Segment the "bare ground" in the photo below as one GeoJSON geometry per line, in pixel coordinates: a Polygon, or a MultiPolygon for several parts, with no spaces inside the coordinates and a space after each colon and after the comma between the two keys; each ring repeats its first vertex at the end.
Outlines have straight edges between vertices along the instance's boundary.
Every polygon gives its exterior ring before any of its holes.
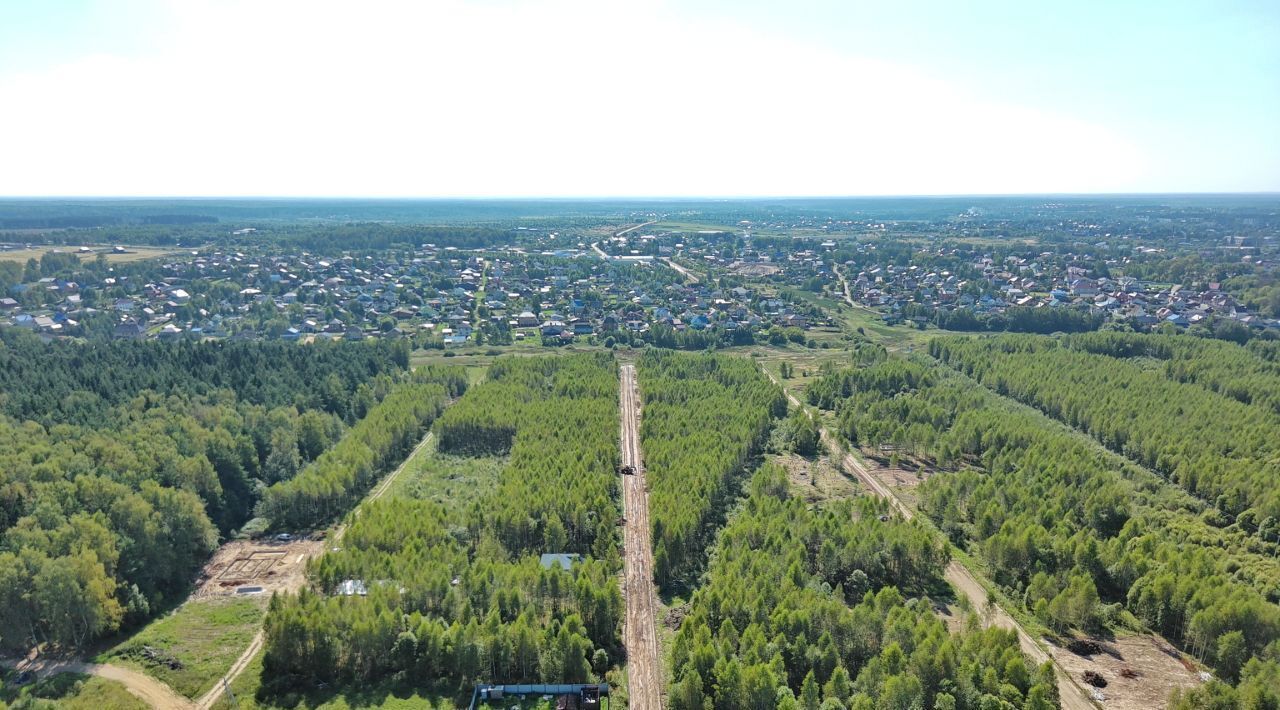
{"type": "Polygon", "coordinates": [[[193,598],[232,595],[241,587],[262,587],[264,595],[276,591],[298,591],[305,582],[305,564],[307,559],[320,554],[324,546],[323,540],[297,540],[282,542],[272,540],[252,541],[230,541],[220,547],[203,570],[193,598]]]}
{"type": "Polygon", "coordinates": [[[661,710],[663,674],[655,624],[656,594],[653,582],[653,567],[645,476],[640,452],[638,418],[640,409],[633,365],[622,365],[620,395],[622,463],[633,467],[635,474],[622,476],[624,511],[624,594],[627,608],[624,638],[628,661],[627,670],[630,707],[642,710],[661,710]]]}
{"type": "Polygon", "coordinates": [[[856,496],[862,491],[856,479],[836,467],[828,456],[819,456],[813,459],[806,459],[793,453],[777,455],[774,460],[787,471],[792,490],[801,498],[810,504],[856,496]]]}
{"type": "Polygon", "coordinates": [[[90,663],[72,660],[61,660],[41,657],[20,660],[0,660],[0,665],[6,665],[20,671],[30,671],[34,676],[42,678],[68,672],[97,676],[119,682],[132,694],[154,708],[165,710],[192,708],[192,703],[160,681],[135,670],[114,665],[90,663]]]}
{"type": "Polygon", "coordinates": [[[958,604],[943,604],[935,603],[934,608],[935,613],[944,623],[947,627],[949,633],[954,634],[959,633],[964,630],[965,624],[966,612],[958,604]]]}
{"type": "Polygon", "coordinates": [[[1166,707],[1171,693],[1176,688],[1191,688],[1201,683],[1192,663],[1183,662],[1181,654],[1160,639],[1150,635],[1138,635],[1120,638],[1113,642],[1094,639],[1103,647],[1104,652],[1088,657],[1077,655],[1064,648],[1052,645],[1047,646],[1055,660],[1075,678],[1079,679],[1086,670],[1097,672],[1108,682],[1107,687],[1099,689],[1104,698],[1103,704],[1108,708],[1117,708],[1121,710],[1143,710],[1166,707]],[[1126,668],[1138,673],[1136,678],[1127,678],[1120,672],[1126,668]]]}

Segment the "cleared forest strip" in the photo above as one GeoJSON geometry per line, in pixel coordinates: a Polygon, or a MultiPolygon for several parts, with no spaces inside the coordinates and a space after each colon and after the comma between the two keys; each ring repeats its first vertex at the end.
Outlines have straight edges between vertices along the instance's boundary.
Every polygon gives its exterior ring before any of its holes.
{"type": "Polygon", "coordinates": [[[620,370],[621,378],[620,390],[622,463],[633,472],[623,476],[625,593],[627,609],[624,637],[628,660],[628,684],[630,707],[640,710],[659,710],[662,706],[662,674],[655,622],[656,593],[653,582],[653,564],[645,473],[640,450],[638,416],[640,405],[638,400],[634,365],[623,365],[620,370]]]}

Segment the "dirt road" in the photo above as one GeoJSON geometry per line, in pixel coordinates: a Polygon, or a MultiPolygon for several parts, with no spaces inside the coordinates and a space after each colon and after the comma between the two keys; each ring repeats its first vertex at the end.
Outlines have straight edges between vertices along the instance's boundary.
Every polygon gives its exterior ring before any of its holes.
{"type": "Polygon", "coordinates": [[[242,674],[258,651],[262,648],[265,641],[265,633],[260,629],[247,648],[224,676],[215,683],[213,687],[196,701],[196,707],[200,710],[209,710],[225,695],[225,687],[229,685],[242,674]]]}
{"type": "Polygon", "coordinates": [[[628,661],[628,688],[631,708],[642,710],[661,710],[661,686],[663,677],[656,633],[655,614],[656,603],[645,475],[640,451],[638,418],[640,409],[634,365],[622,365],[621,370],[621,452],[623,465],[633,467],[635,474],[622,476],[624,527],[624,593],[627,605],[624,638],[628,661]]]}
{"type": "Polygon", "coordinates": [[[859,303],[852,298],[849,283],[844,272],[839,267],[835,267],[834,270],[841,284],[844,300],[851,308],[865,312],[879,317],[884,314],[868,306],[859,303]]]}
{"type": "Polygon", "coordinates": [[[622,236],[630,232],[656,223],[659,220],[650,220],[622,230],[615,233],[614,236],[622,236]]]}
{"type": "Polygon", "coordinates": [[[687,279],[690,284],[698,284],[700,280],[698,276],[690,270],[685,267],[678,264],[672,259],[668,257],[664,257],[662,261],[687,279]]]}
{"type": "MultiPolygon", "coordinates": [[[[614,233],[613,237],[620,237],[630,232],[644,227],[656,223],[657,219],[647,222],[641,223],[614,233]]],[[[591,243],[591,249],[601,258],[607,260],[614,258],[601,249],[598,242],[591,243]]]]}
{"type": "MultiPolygon", "coordinates": [[[[224,676],[217,681],[195,704],[201,710],[209,710],[225,693],[225,686],[234,682],[245,670],[256,653],[263,647],[265,636],[260,629],[246,649],[224,676]]],[[[379,482],[360,505],[381,498],[390,488],[392,484],[431,441],[433,433],[429,431],[398,467],[379,482]]],[[[340,525],[335,531],[330,544],[335,544],[340,541],[346,529],[346,525],[340,525]]],[[[300,574],[296,583],[286,590],[295,593],[306,581],[300,574]]],[[[314,554],[320,554],[320,549],[314,554]]],[[[358,515],[359,505],[356,509],[358,515]]]]}
{"type": "Polygon", "coordinates": [[[410,462],[414,461],[423,448],[427,447],[433,436],[433,432],[429,431],[419,443],[393,472],[383,478],[375,487],[366,499],[365,502],[376,500],[380,498],[385,494],[392,484],[402,473],[406,469],[410,462]]]}
{"type": "Polygon", "coordinates": [[[194,707],[191,701],[173,691],[167,684],[139,672],[123,667],[106,664],[97,664],[65,660],[48,660],[37,658],[18,661],[11,659],[0,660],[0,664],[22,671],[28,671],[41,678],[67,672],[97,676],[121,683],[129,692],[154,708],[162,710],[183,710],[194,707]]]}
{"type": "MultiPolygon", "coordinates": [[[[974,609],[983,611],[984,625],[1016,630],[1022,652],[1038,665],[1053,660],[1059,688],[1061,707],[1065,710],[1096,710],[1096,706],[1083,689],[1021,626],[1016,620],[997,604],[989,604],[986,590],[969,570],[957,561],[951,561],[945,571],[944,577],[957,591],[969,600],[974,609]]],[[[846,450],[825,425],[819,428],[821,440],[839,459],[846,470],[851,471],[876,495],[885,499],[905,520],[911,520],[915,514],[885,485],[868,471],[865,466],[846,450]]],[[[785,394],[793,406],[802,407],[802,402],[789,392],[785,394]]],[[[778,385],[777,379],[765,368],[765,373],[778,385]]]]}

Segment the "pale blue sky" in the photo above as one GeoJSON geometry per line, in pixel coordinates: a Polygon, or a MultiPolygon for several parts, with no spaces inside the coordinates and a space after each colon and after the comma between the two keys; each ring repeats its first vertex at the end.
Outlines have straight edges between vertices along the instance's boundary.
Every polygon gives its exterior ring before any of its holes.
{"type": "Polygon", "coordinates": [[[319,0],[0,0],[0,194],[501,196],[883,194],[1280,190],[1280,2],[1000,2],[788,0],[714,0],[621,2],[576,0],[374,0],[360,3],[319,0]]]}

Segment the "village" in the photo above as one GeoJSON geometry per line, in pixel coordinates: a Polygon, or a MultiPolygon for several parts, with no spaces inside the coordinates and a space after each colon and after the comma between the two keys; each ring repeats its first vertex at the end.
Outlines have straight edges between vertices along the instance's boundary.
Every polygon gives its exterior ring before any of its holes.
{"type": "Polygon", "coordinates": [[[48,338],[66,337],[169,340],[234,338],[295,340],[405,338],[426,349],[527,343],[551,347],[575,342],[692,348],[806,340],[805,330],[829,323],[830,313],[796,294],[822,294],[870,309],[887,323],[965,331],[1027,330],[1045,332],[1097,329],[1105,324],[1137,330],[1231,326],[1237,338],[1280,330],[1280,308],[1246,302],[1243,274],[1275,274],[1276,240],[1242,223],[1243,236],[1230,235],[1213,216],[1179,239],[1151,235],[1142,220],[1084,222],[1063,220],[1039,238],[1008,238],[1008,223],[967,214],[931,223],[826,219],[742,219],[731,225],[666,222],[637,214],[637,225],[603,234],[571,229],[514,229],[509,245],[469,248],[424,243],[391,249],[287,253],[253,242],[253,228],[230,232],[244,241],[234,247],[201,245],[149,256],[125,247],[50,247],[42,253],[19,244],[0,244],[0,327],[26,328],[48,338]]]}
{"type": "Polygon", "coordinates": [[[1050,268],[1032,259],[1011,256],[999,264],[986,256],[972,263],[968,279],[952,271],[926,269],[914,264],[904,267],[892,264],[876,265],[858,271],[850,278],[850,296],[861,305],[885,310],[885,322],[898,323],[922,318],[908,307],[917,303],[944,313],[964,308],[976,315],[1004,315],[1009,308],[1070,308],[1103,319],[1127,324],[1137,330],[1151,330],[1165,323],[1184,329],[1216,318],[1234,321],[1252,329],[1280,328],[1280,319],[1262,317],[1224,290],[1221,282],[1209,282],[1196,287],[1140,280],[1132,277],[1094,277],[1088,269],[1072,266],[1061,269],[1050,268]]]}
{"type": "Polygon", "coordinates": [[[788,304],[744,287],[724,289],[686,277],[670,266],[650,260],[620,261],[601,257],[591,250],[468,250],[424,244],[411,250],[328,256],[313,254],[286,255],[269,251],[196,249],[159,259],[122,264],[79,259],[73,250],[51,250],[39,261],[32,260],[0,299],[0,326],[30,330],[48,338],[68,337],[165,340],[234,338],[308,341],[324,339],[409,338],[420,348],[449,348],[464,345],[502,345],[525,341],[552,346],[583,340],[599,343],[680,337],[689,332],[729,342],[769,328],[805,329],[808,321],[788,304]]]}
{"type": "MultiPolygon", "coordinates": [[[[613,239],[615,254],[627,247],[632,255],[651,254],[680,260],[734,280],[771,283],[812,292],[826,291],[879,313],[887,324],[934,324],[954,330],[1013,330],[1007,319],[1044,309],[1062,309],[1057,315],[1074,314],[1085,330],[1110,322],[1142,332],[1162,327],[1189,328],[1203,324],[1232,322],[1255,334],[1280,328],[1280,313],[1265,313],[1246,304],[1225,282],[1188,271],[1180,281],[1144,275],[1186,255],[1166,252],[1167,243],[1158,248],[1131,245],[1117,239],[1079,246],[1079,250],[1043,251],[1040,245],[1002,245],[1001,250],[949,243],[946,233],[931,239],[900,242],[883,239],[799,238],[782,243],[775,239],[753,239],[746,229],[741,234],[708,231],[692,235],[644,235],[630,241],[613,239]]],[[[1187,250],[1217,271],[1275,271],[1275,244],[1270,237],[1260,240],[1229,238],[1216,245],[1184,245],[1187,250]]],[[[1059,325],[1067,320],[1058,316],[1031,319],[1059,325]]],[[[1045,333],[1070,328],[1046,326],[1045,333]]]]}

